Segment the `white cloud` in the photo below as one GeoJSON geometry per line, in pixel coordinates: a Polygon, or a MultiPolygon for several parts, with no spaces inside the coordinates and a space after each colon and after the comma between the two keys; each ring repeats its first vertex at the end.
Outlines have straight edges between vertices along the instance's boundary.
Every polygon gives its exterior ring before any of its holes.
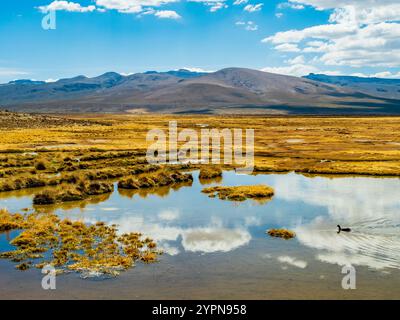
{"type": "Polygon", "coordinates": [[[277,5],[277,8],[280,9],[284,9],[288,8],[296,10],[301,10],[305,8],[304,5],[293,3],[288,2],[284,2],[277,5]]]}
{"type": "Polygon", "coordinates": [[[186,0],[190,2],[195,2],[202,3],[205,5],[210,7],[210,12],[215,12],[221,9],[228,8],[228,6],[225,2],[227,1],[225,0],[186,0]]]}
{"type": "Polygon", "coordinates": [[[261,41],[279,46],[274,47],[281,52],[283,48],[297,46],[299,51],[316,54],[318,61],[326,65],[343,66],[358,68],[367,66],[393,68],[400,65],[400,4],[398,0],[384,0],[380,1],[366,0],[289,0],[290,5],[309,5],[319,10],[332,10],[328,24],[312,26],[298,30],[290,30],[277,33],[261,41]]]}
{"type": "Polygon", "coordinates": [[[266,67],[260,70],[267,72],[286,75],[293,76],[298,76],[298,77],[310,74],[311,73],[320,73],[319,69],[311,65],[301,64],[293,64],[289,66],[277,67],[266,67]]]}
{"type": "Polygon", "coordinates": [[[156,11],[155,11],[154,15],[159,18],[170,19],[180,19],[181,17],[176,11],[168,10],[158,10],[156,11]]]}
{"type": "Polygon", "coordinates": [[[369,76],[364,73],[353,73],[351,74],[350,75],[350,76],[361,77],[367,78],[369,76]]]}
{"type": "Polygon", "coordinates": [[[23,71],[17,70],[6,68],[0,68],[0,76],[5,77],[10,77],[17,76],[28,75],[29,73],[23,71]]]}
{"type": "Polygon", "coordinates": [[[46,6],[39,6],[38,8],[41,12],[56,11],[80,12],[92,12],[96,10],[96,6],[92,5],[86,6],[88,7],[83,7],[78,3],[71,2],[65,1],[53,1],[53,2],[46,6]]]}
{"type": "Polygon", "coordinates": [[[184,67],[181,69],[183,69],[187,70],[191,72],[206,73],[211,73],[216,71],[214,70],[207,70],[202,68],[194,67],[184,67]]]}
{"type": "Polygon", "coordinates": [[[303,55],[301,55],[296,57],[292,59],[290,59],[286,62],[291,65],[302,64],[306,63],[305,62],[305,59],[303,55]]]}
{"type": "Polygon", "coordinates": [[[118,12],[127,14],[131,13],[138,14],[153,15],[159,18],[172,19],[178,19],[182,17],[175,11],[171,10],[156,10],[153,8],[181,1],[179,0],[95,0],[96,5],[82,6],[78,3],[65,1],[60,1],[56,0],[46,6],[41,6],[37,8],[43,12],[47,12],[51,10],[57,11],[80,12],[94,12],[92,11],[105,12],[108,10],[117,10],[118,12]]]}
{"type": "Polygon", "coordinates": [[[389,71],[385,71],[377,73],[371,75],[371,77],[382,78],[400,78],[400,72],[396,73],[393,73],[389,71]]]}
{"type": "Polygon", "coordinates": [[[274,15],[278,18],[279,18],[283,17],[283,13],[277,13],[274,15]]]}
{"type": "Polygon", "coordinates": [[[264,42],[270,42],[275,44],[290,43],[298,43],[307,38],[320,39],[333,39],[340,38],[346,35],[353,34],[357,31],[357,27],[350,25],[331,24],[327,25],[322,25],[314,26],[300,30],[292,30],[281,32],[279,32],[272,36],[266,38],[261,41],[264,42]]]}
{"type": "Polygon", "coordinates": [[[227,6],[224,2],[218,2],[214,4],[210,7],[210,12],[215,12],[219,10],[224,8],[228,8],[228,4],[227,6]]]}
{"type": "Polygon", "coordinates": [[[282,43],[284,44],[280,44],[276,46],[275,45],[275,49],[282,52],[300,52],[300,50],[296,44],[288,43],[282,43]]]}
{"type": "MultiPolygon", "coordinates": [[[[178,0],[95,0],[97,6],[107,10],[116,10],[122,13],[140,13],[148,10],[149,8],[158,7],[172,3],[180,1],[178,0]]],[[[165,13],[161,13],[161,15],[169,15],[165,13]]]]}
{"type": "Polygon", "coordinates": [[[249,3],[248,2],[248,0],[237,0],[235,1],[234,1],[233,5],[241,5],[249,3]]]}
{"type": "Polygon", "coordinates": [[[250,12],[256,12],[261,10],[263,6],[263,4],[261,3],[253,5],[252,4],[246,5],[244,8],[245,11],[250,12]]]}
{"type": "Polygon", "coordinates": [[[239,21],[235,23],[236,25],[241,26],[246,30],[249,31],[257,31],[259,26],[252,21],[246,21],[248,22],[240,21],[239,21]]]}

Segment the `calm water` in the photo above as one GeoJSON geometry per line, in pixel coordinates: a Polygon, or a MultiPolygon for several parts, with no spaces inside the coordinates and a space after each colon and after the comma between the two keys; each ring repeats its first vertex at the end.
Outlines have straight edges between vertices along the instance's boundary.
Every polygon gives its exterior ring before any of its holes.
{"type": "MultiPolygon", "coordinates": [[[[148,265],[139,264],[116,278],[99,281],[82,279],[76,274],[57,276],[57,290],[45,291],[41,289],[41,275],[39,270],[34,269],[23,272],[14,269],[14,264],[5,260],[0,260],[0,298],[53,298],[170,299],[224,298],[257,299],[317,298],[328,299],[375,298],[400,299],[400,179],[305,177],[297,174],[245,176],[225,171],[222,185],[237,185],[265,183],[275,188],[276,194],[271,202],[263,203],[249,201],[238,203],[209,198],[200,192],[203,187],[197,179],[198,172],[194,172],[195,180],[192,187],[182,186],[174,190],[162,189],[155,194],[116,191],[110,195],[98,197],[79,203],[70,203],[60,207],[46,209],[56,211],[59,215],[88,222],[102,221],[119,224],[121,232],[138,231],[154,238],[166,253],[160,257],[159,263],[148,265]],[[357,290],[342,290],[342,265],[352,264],[357,270],[357,290]],[[289,241],[271,238],[265,234],[266,229],[285,227],[296,231],[298,237],[289,241]],[[352,227],[353,233],[336,234],[336,224],[352,227]]],[[[0,194],[0,207],[5,207],[14,212],[33,205],[31,191],[0,194]]],[[[7,240],[12,234],[1,234],[0,239],[0,250],[10,249],[7,240]]]]}

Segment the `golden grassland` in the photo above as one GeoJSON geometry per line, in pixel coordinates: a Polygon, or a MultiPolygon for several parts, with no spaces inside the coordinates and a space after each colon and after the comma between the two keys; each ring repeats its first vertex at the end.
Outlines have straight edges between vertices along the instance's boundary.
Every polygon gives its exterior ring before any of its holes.
{"type": "Polygon", "coordinates": [[[163,129],[168,133],[168,122],[173,120],[178,122],[178,129],[191,128],[199,131],[205,123],[208,129],[239,128],[255,128],[255,172],[282,172],[295,171],[307,174],[346,174],[392,176],[400,176],[400,117],[271,117],[225,116],[123,115],[83,115],[65,116],[77,120],[94,121],[92,126],[67,123],[61,126],[35,128],[2,128],[0,138],[0,177],[15,176],[24,173],[32,173],[36,175],[46,171],[38,161],[42,161],[47,171],[52,172],[56,170],[64,172],[106,168],[113,169],[128,168],[145,163],[144,156],[147,148],[146,135],[149,129],[163,129]]]}

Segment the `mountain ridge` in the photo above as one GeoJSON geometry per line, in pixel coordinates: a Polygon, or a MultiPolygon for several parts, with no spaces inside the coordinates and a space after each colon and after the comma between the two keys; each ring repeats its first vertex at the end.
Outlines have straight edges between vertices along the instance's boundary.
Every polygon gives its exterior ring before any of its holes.
{"type": "Polygon", "coordinates": [[[375,96],[385,98],[396,99],[400,99],[400,79],[392,79],[372,77],[344,76],[334,76],[322,74],[314,74],[312,73],[308,75],[303,77],[304,78],[329,84],[333,84],[342,87],[350,87],[361,92],[375,96]]]}
{"type": "Polygon", "coordinates": [[[62,79],[52,82],[18,80],[0,85],[0,106],[14,111],[64,113],[81,112],[117,113],[122,112],[193,113],[213,113],[300,114],[400,114],[400,97],[373,93],[371,83],[368,91],[364,87],[349,85],[324,75],[310,75],[303,78],[276,74],[245,68],[225,68],[212,73],[198,72],[182,69],[163,72],[151,71],[126,75],[110,71],[91,78],[84,76],[62,79]]]}

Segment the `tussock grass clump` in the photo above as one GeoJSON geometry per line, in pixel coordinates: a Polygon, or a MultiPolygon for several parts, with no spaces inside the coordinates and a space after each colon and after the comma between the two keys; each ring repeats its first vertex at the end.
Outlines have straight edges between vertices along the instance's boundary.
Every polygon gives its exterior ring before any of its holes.
{"type": "Polygon", "coordinates": [[[99,195],[103,194],[110,193],[114,190],[113,184],[105,182],[87,182],[81,181],[75,186],[65,186],[46,190],[34,196],[33,201],[34,205],[46,205],[65,202],[74,201],[78,201],[83,200],[90,196],[99,195]]]}
{"type": "Polygon", "coordinates": [[[38,160],[35,164],[34,166],[36,170],[40,170],[42,171],[47,169],[49,165],[46,161],[42,160],[38,160]]]}
{"type": "Polygon", "coordinates": [[[8,230],[12,222],[12,229],[19,229],[23,231],[9,243],[17,249],[0,253],[0,258],[9,259],[17,263],[16,268],[22,271],[34,266],[41,269],[46,263],[58,268],[57,273],[68,271],[76,271],[85,276],[98,275],[118,275],[122,271],[134,266],[136,261],[141,261],[145,263],[151,263],[157,261],[157,256],[162,253],[157,250],[157,245],[151,238],[143,238],[141,233],[126,233],[118,236],[118,230],[116,225],[109,226],[102,222],[90,225],[85,224],[79,221],[73,221],[66,219],[62,220],[54,214],[31,213],[27,215],[11,214],[5,210],[0,210],[0,230],[8,230]]]}
{"type": "Polygon", "coordinates": [[[54,191],[48,190],[46,190],[34,196],[33,200],[33,204],[40,205],[48,205],[53,204],[57,202],[57,195],[54,191]]]}
{"type": "Polygon", "coordinates": [[[271,229],[267,231],[267,235],[268,234],[273,237],[277,237],[281,238],[286,239],[286,240],[291,239],[295,237],[295,232],[285,229],[271,229]]]}
{"type": "Polygon", "coordinates": [[[118,188],[125,189],[139,189],[161,187],[173,185],[179,183],[190,182],[194,180],[191,174],[182,173],[175,171],[170,172],[166,170],[164,171],[158,172],[143,176],[137,177],[129,177],[118,182],[118,188]]]}
{"type": "Polygon", "coordinates": [[[272,188],[265,185],[255,185],[251,186],[233,186],[235,187],[218,186],[206,188],[203,189],[202,192],[208,194],[210,198],[218,196],[221,200],[240,201],[244,201],[247,199],[261,200],[270,199],[274,195],[274,191],[272,188]]]}
{"type": "Polygon", "coordinates": [[[219,167],[213,167],[209,166],[211,167],[203,167],[200,169],[199,178],[200,179],[212,179],[222,177],[222,169],[219,167]]]}
{"type": "Polygon", "coordinates": [[[89,195],[98,195],[107,193],[111,193],[114,189],[113,184],[105,182],[93,181],[95,182],[88,182],[90,183],[85,182],[81,182],[79,186],[79,190],[84,194],[89,195]]]}
{"type": "Polygon", "coordinates": [[[18,229],[24,226],[24,216],[20,214],[18,214],[10,215],[7,210],[3,209],[0,209],[0,232],[18,229]]]}
{"type": "Polygon", "coordinates": [[[51,186],[56,186],[64,183],[75,184],[82,180],[91,180],[89,181],[114,179],[129,175],[130,170],[119,168],[108,169],[83,171],[72,173],[61,172],[59,176],[49,177],[45,177],[44,175],[28,174],[18,176],[14,178],[10,178],[0,184],[0,192],[11,191],[38,187],[51,186]]]}
{"type": "Polygon", "coordinates": [[[46,186],[46,180],[40,177],[30,176],[22,176],[12,179],[8,179],[0,185],[0,192],[7,191],[11,191],[23,189],[28,188],[41,187],[46,186]]]}

